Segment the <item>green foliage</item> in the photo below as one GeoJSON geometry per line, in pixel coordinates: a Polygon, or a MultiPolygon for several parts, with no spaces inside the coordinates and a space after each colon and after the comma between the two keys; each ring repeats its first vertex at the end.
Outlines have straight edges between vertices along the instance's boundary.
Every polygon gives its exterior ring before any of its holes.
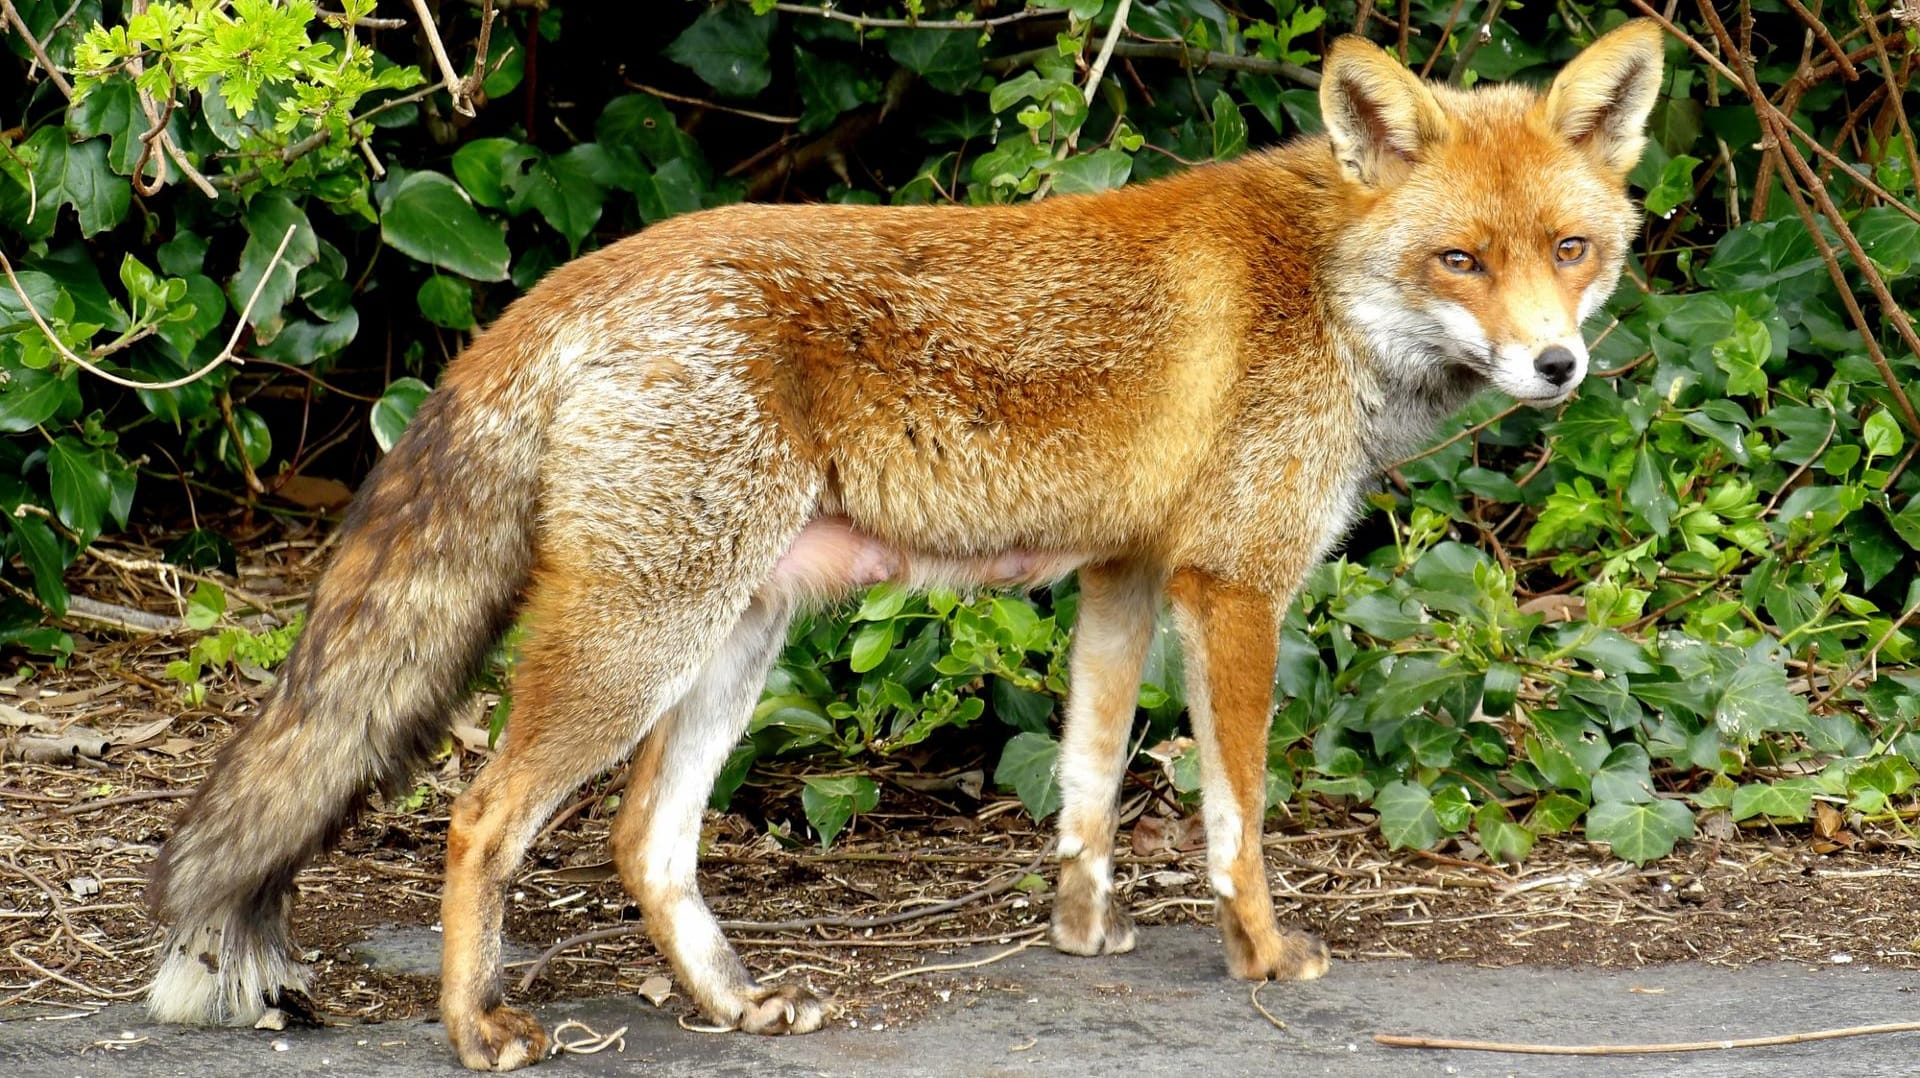
{"type": "MultiPolygon", "coordinates": [[[[372,0],[323,16],[308,2],[110,4],[15,0],[58,66],[76,72],[74,100],[29,75],[22,41],[0,81],[21,104],[0,157],[0,239],[25,297],[0,288],[0,552],[8,558],[0,640],[56,655],[72,641],[41,619],[66,611],[65,568],[97,537],[171,507],[187,480],[269,511],[279,482],[315,467],[349,478],[400,435],[445,357],[554,265],[643,225],[745,197],[878,203],[991,203],[1109,189],[1318,130],[1316,95],[1299,74],[1358,13],[1353,3],[1137,1],[1105,82],[1089,95],[1085,65],[1110,33],[1111,3],[989,28],[861,25],[749,3],[509,8],[491,33],[475,118],[455,118],[415,67],[412,35],[354,27],[372,0]],[[83,372],[62,350],[142,384],[200,376],[173,388],[126,390],[83,372]],[[350,461],[312,455],[325,429],[351,431],[350,461]],[[253,364],[208,366],[232,340],[253,364]]],[[[1464,838],[1503,862],[1525,859],[1538,836],[1578,829],[1634,861],[1660,857],[1693,832],[1697,814],[1797,823],[1820,801],[1878,817],[1910,806],[1920,757],[1920,677],[1913,673],[1920,478],[1908,465],[1919,438],[1898,395],[1920,396],[1920,366],[1865,283],[1870,268],[1905,309],[1920,309],[1920,239],[1911,151],[1870,95],[1884,81],[1873,58],[1857,80],[1803,84],[1794,118],[1885,190],[1884,197],[1837,168],[1826,179],[1840,218],[1807,229],[1741,95],[1674,43],[1647,153],[1631,180],[1650,213],[1619,295],[1596,324],[1595,374],[1557,415],[1514,411],[1482,398],[1380,491],[1342,558],[1313,572],[1285,624],[1269,762],[1271,799],[1373,813],[1391,845],[1421,847],[1464,838]],[[1840,224],[1858,236],[1868,267],[1835,246],[1840,224]],[[1848,296],[1864,304],[1872,350],[1850,320],[1848,296]],[[1846,288],[1831,280],[1821,247],[1840,250],[1846,288]]],[[[1041,817],[1058,807],[1055,738],[1076,598],[1071,584],[1027,598],[873,590],[853,609],[803,619],[715,793],[723,803],[761,762],[804,758],[821,767],[796,800],[818,839],[829,844],[884,795],[862,768],[931,742],[986,752],[993,781],[1041,817]]],[[[1486,39],[1445,0],[1412,4],[1407,60],[1460,82],[1542,79],[1624,11],[1583,3],[1501,7],[1486,39]]],[[[1175,636],[1162,627],[1142,680],[1140,717],[1151,745],[1174,735],[1184,704],[1175,636]]],[[[201,641],[175,674],[194,693],[209,669],[270,666],[291,630],[256,636],[228,626],[201,641]]],[[[1783,87],[1802,67],[1798,17],[1762,6],[1755,37],[1762,86],[1783,87]]],[[[870,1],[836,6],[853,17],[966,22],[970,4],[870,1]]],[[[478,11],[443,4],[440,29],[458,68],[473,65],[478,11]]],[[[216,535],[196,531],[168,554],[185,565],[232,559],[216,535]]],[[[1174,798],[1197,797],[1197,753],[1165,760],[1174,798]]],[[[187,616],[217,626],[224,598],[197,588],[187,616]]],[[[1827,15],[1842,41],[1858,24],[1844,4],[1827,15]]]]}

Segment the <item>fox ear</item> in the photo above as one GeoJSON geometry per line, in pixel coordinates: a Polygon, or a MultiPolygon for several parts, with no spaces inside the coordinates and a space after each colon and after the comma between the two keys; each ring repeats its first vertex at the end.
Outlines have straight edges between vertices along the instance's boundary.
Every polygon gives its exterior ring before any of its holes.
{"type": "Polygon", "coordinates": [[[1394,58],[1367,39],[1349,34],[1336,40],[1326,53],[1319,92],[1322,113],[1341,171],[1349,180],[1370,187],[1389,187],[1402,179],[1426,146],[1443,135],[1447,122],[1427,85],[1394,58]]]}
{"type": "Polygon", "coordinates": [[[1645,142],[1644,126],[1662,87],[1663,33],[1653,20],[1637,18],[1606,34],[1568,63],[1552,84],[1545,104],[1549,123],[1567,139],[1586,149],[1611,170],[1624,174],[1638,162],[1645,142]]]}

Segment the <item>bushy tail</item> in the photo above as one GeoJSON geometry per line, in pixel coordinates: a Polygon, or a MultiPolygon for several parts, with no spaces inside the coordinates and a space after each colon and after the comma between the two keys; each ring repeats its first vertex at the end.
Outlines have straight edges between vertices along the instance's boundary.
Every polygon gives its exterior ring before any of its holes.
{"type": "Polygon", "coordinates": [[[200,1024],[251,1024],[270,1006],[297,1014],[306,1009],[306,971],[291,952],[288,918],[295,872],[339,835],[371,788],[399,786],[444,736],[447,718],[511,614],[529,570],[540,448],[566,366],[545,336],[510,313],[455,363],[387,457],[375,468],[348,514],[338,551],[310,603],[305,629],[260,713],[229,742],[161,852],[147,892],[152,911],[170,928],[147,1002],[155,1019],[200,1024]]]}

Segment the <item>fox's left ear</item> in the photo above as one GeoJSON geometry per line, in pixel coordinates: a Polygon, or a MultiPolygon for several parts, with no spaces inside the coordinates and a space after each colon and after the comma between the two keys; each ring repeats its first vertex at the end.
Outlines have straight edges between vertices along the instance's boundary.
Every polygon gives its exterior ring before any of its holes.
{"type": "Polygon", "coordinates": [[[1663,32],[1651,19],[1635,19],[1606,34],[1568,63],[1552,84],[1545,104],[1550,124],[1565,137],[1595,155],[1609,169],[1624,174],[1638,162],[1645,142],[1644,127],[1662,86],[1663,32]]]}

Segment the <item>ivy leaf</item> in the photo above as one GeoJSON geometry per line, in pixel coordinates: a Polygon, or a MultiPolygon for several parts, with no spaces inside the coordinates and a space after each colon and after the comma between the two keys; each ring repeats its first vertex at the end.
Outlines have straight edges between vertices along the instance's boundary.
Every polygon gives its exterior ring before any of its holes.
{"type": "Polygon", "coordinates": [[[1035,820],[1043,819],[1059,809],[1060,797],[1055,769],[1060,747],[1053,737],[1045,733],[1023,732],[1008,740],[994,775],[996,784],[1011,788],[1035,820]]]}
{"type": "Polygon", "coordinates": [[[1615,748],[1608,756],[1600,768],[1593,773],[1591,783],[1592,798],[1596,802],[1617,802],[1644,803],[1654,799],[1650,769],[1650,758],[1646,749],[1637,744],[1624,744],[1615,748]]]}
{"type": "Polygon", "coordinates": [[[917,29],[895,29],[888,32],[886,41],[889,57],[901,65],[921,75],[932,88],[946,94],[961,94],[972,88],[981,74],[981,53],[977,35],[965,32],[917,29]]]}
{"type": "Polygon", "coordinates": [[[376,440],[383,452],[390,451],[410,422],[420,405],[431,392],[430,387],[418,378],[403,377],[390,384],[370,412],[369,421],[376,440]]]}
{"type": "Polygon", "coordinates": [[[1062,194],[1099,192],[1124,185],[1131,171],[1132,159],[1122,151],[1111,149],[1101,149],[1071,157],[1050,166],[1050,170],[1055,177],[1054,190],[1062,194]]]}
{"type": "Polygon", "coordinates": [[[866,776],[830,776],[805,779],[802,794],[802,807],[806,817],[820,839],[822,848],[828,848],[850,820],[857,814],[870,811],[877,806],[879,797],[878,786],[866,776]]]}
{"type": "Polygon", "coordinates": [[[823,57],[796,45],[794,52],[795,76],[804,106],[799,126],[801,133],[813,133],[824,129],[841,114],[865,104],[879,100],[881,88],[879,82],[845,61],[823,57]]]}
{"type": "Polygon", "coordinates": [[[184,619],[189,627],[204,631],[215,625],[224,614],[227,608],[225,591],[217,585],[206,581],[200,581],[189,596],[187,602],[187,609],[184,619]]]}
{"type": "Polygon", "coordinates": [[[1379,828],[1392,849],[1406,848],[1425,849],[1436,843],[1443,833],[1436,813],[1431,792],[1424,786],[1398,780],[1382,787],[1375,794],[1373,805],[1379,813],[1379,828]]]}
{"type": "Polygon", "coordinates": [[[273,268],[252,307],[250,318],[258,343],[272,342],[284,326],[283,307],[295,294],[299,271],[318,260],[319,245],[307,215],[282,192],[270,191],[256,195],[248,205],[244,218],[248,236],[236,275],[229,281],[227,293],[234,310],[243,309],[271,263],[273,268]],[[295,231],[276,265],[273,256],[290,227],[295,231]]]}
{"type": "Polygon", "coordinates": [[[380,218],[383,241],[411,257],[483,282],[507,279],[510,254],[500,227],[477,212],[465,192],[450,178],[438,172],[422,171],[407,175],[380,218]]]}
{"type": "Polygon", "coordinates": [[[423,316],[436,325],[453,330],[469,330],[475,327],[472,288],[467,282],[459,278],[435,274],[422,283],[416,295],[416,301],[423,316]]]}
{"type": "Polygon", "coordinates": [[[44,520],[34,515],[6,513],[5,517],[12,532],[19,552],[33,578],[35,594],[54,616],[64,616],[68,603],[68,593],[63,580],[67,559],[62,542],[44,520]]]}
{"type": "Polygon", "coordinates": [[[770,15],[754,15],[744,4],[725,4],[709,8],[664,51],[670,59],[689,68],[721,95],[733,97],[752,97],[767,87],[771,79],[768,44],[775,19],[770,15]]]}
{"type": "Polygon", "coordinates": [[[508,208],[507,176],[522,158],[538,158],[539,151],[515,140],[506,138],[480,138],[462,145],[453,156],[451,164],[454,175],[474,203],[493,209],[504,210],[508,208]]]}
{"type": "Polygon", "coordinates": [[[1644,442],[1635,453],[1634,464],[1627,491],[1631,506],[1637,511],[1658,536],[1664,537],[1669,534],[1672,515],[1679,507],[1661,467],[1656,463],[1644,442]]]}
{"type": "Polygon", "coordinates": [[[77,410],[79,403],[78,391],[73,379],[56,370],[24,367],[8,372],[9,378],[0,389],[0,432],[17,433],[29,430],[53,417],[70,404],[77,410]]]}
{"type": "Polygon", "coordinates": [[[91,543],[99,534],[112,495],[112,481],[104,449],[89,448],[85,443],[69,435],[62,435],[54,440],[46,450],[50,493],[56,515],[75,535],[82,547],[91,543]]]}
{"type": "Polygon", "coordinates": [[[1672,210],[1692,199],[1694,189],[1693,174],[1701,159],[1681,153],[1667,160],[1656,183],[1647,190],[1644,205],[1648,212],[1665,218],[1672,210]]]}
{"type": "Polygon", "coordinates": [[[1212,104],[1213,136],[1213,156],[1215,160],[1228,160],[1238,156],[1247,149],[1248,129],[1238,105],[1224,89],[1216,94],[1212,104]]]}
{"type": "Polygon", "coordinates": [[[1524,860],[1531,850],[1536,838],[1533,832],[1513,821],[1505,808],[1495,801],[1483,806],[1475,814],[1474,823],[1480,845],[1495,862],[1516,864],[1524,860]]]}
{"type": "Polygon", "coordinates": [[[1783,783],[1747,783],[1735,788],[1729,810],[1733,821],[1739,821],[1759,816],[1792,822],[1802,822],[1810,815],[1813,792],[1811,788],[1783,783]]]}
{"type": "Polygon", "coordinates": [[[1684,803],[1671,800],[1655,800],[1647,803],[1607,802],[1596,804],[1587,814],[1585,830],[1588,840],[1610,844],[1615,855],[1643,865],[1666,855],[1680,839],[1690,837],[1694,830],[1694,814],[1684,803]]]}
{"type": "Polygon", "coordinates": [[[1862,433],[1867,452],[1873,457],[1888,457],[1898,454],[1904,446],[1904,435],[1891,413],[1883,409],[1876,411],[1865,420],[1862,433]]]}
{"type": "Polygon", "coordinates": [[[503,177],[509,196],[508,209],[517,215],[529,207],[536,209],[547,222],[568,241],[570,253],[577,254],[581,242],[600,218],[605,191],[594,178],[594,167],[589,156],[598,151],[585,146],[576,146],[564,154],[556,156],[539,155],[521,162],[525,169],[517,173],[510,168],[503,177]]]}
{"type": "Polygon", "coordinates": [[[131,203],[131,186],[126,178],[116,175],[109,165],[107,143],[97,139],[70,144],[64,127],[54,124],[43,126],[13,151],[16,158],[30,163],[35,198],[29,203],[27,185],[18,180],[0,185],[0,219],[27,240],[45,240],[53,234],[62,205],[71,205],[77,214],[82,236],[91,236],[117,225],[124,217],[131,203]]]}
{"type": "Polygon", "coordinates": [[[1805,699],[1787,690],[1785,669],[1769,662],[1751,662],[1734,671],[1728,678],[1714,711],[1715,723],[1723,733],[1742,742],[1751,742],[1767,731],[1796,729],[1805,723],[1808,712],[1805,699]]]}

